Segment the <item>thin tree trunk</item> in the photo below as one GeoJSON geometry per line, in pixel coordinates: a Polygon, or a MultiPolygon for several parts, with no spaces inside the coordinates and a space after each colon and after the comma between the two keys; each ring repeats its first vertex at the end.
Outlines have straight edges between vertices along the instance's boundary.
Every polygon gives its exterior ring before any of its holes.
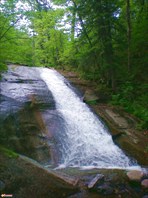
{"type": "Polygon", "coordinates": [[[127,38],[128,46],[127,53],[128,53],[127,58],[128,64],[127,62],[128,66],[128,72],[130,72],[131,68],[131,56],[130,51],[131,37],[131,24],[130,9],[130,0],[127,0],[126,4],[127,2],[126,8],[127,22],[127,38]]]}
{"type": "Polygon", "coordinates": [[[75,30],[76,16],[76,11],[74,7],[72,15],[71,29],[71,41],[74,42],[75,34],[75,30]]]}
{"type": "MultiPolygon", "coordinates": [[[[84,34],[91,48],[93,47],[93,45],[89,36],[86,29],[84,24],[83,21],[82,17],[80,13],[80,12],[77,11],[77,12],[81,26],[84,34]]],[[[95,51],[94,54],[94,67],[97,67],[95,66],[99,67],[99,65],[97,63],[97,56],[95,51]]],[[[72,0],[72,1],[74,5],[76,11],[77,9],[77,5],[75,1],[76,0],[72,0]]]]}
{"type": "Polygon", "coordinates": [[[5,30],[2,34],[1,36],[0,34],[0,40],[2,40],[10,29],[13,27],[14,27],[15,24],[21,19],[22,19],[22,14],[16,21],[5,30]]]}
{"type": "MultiPolygon", "coordinates": [[[[92,47],[92,43],[88,35],[84,24],[80,13],[77,12],[81,25],[86,38],[87,38],[87,40],[89,43],[90,47],[92,47]]],[[[75,1],[73,0],[72,1],[74,5],[76,11],[77,9],[77,5],[75,1]]]]}

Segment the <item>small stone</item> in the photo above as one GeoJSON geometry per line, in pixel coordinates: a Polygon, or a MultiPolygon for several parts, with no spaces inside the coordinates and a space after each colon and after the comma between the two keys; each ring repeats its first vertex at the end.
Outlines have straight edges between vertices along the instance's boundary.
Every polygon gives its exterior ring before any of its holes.
{"type": "Polygon", "coordinates": [[[90,182],[88,185],[89,190],[90,189],[94,187],[95,187],[95,186],[97,183],[99,181],[103,179],[104,179],[104,175],[102,174],[97,174],[90,182]]]}
{"type": "Polygon", "coordinates": [[[134,170],[130,171],[127,173],[127,175],[130,181],[140,181],[143,176],[144,175],[142,171],[134,170]]]}
{"type": "Polygon", "coordinates": [[[140,142],[136,139],[135,139],[132,141],[136,144],[138,144],[140,142]]]}
{"type": "Polygon", "coordinates": [[[148,179],[144,179],[141,183],[141,186],[144,188],[148,188],[148,179]]]}

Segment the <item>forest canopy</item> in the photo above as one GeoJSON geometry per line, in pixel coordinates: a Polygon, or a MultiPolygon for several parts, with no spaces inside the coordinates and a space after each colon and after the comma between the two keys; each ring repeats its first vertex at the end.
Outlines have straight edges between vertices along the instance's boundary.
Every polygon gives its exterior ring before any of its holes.
{"type": "Polygon", "coordinates": [[[148,59],[147,53],[148,29],[147,19],[148,21],[148,3],[144,0],[71,0],[1,0],[0,5],[0,61],[1,69],[5,68],[4,64],[9,62],[33,66],[42,66],[66,69],[72,69],[78,71],[82,77],[97,83],[99,91],[106,92],[110,97],[109,101],[113,104],[123,106],[127,111],[136,115],[142,120],[140,128],[147,128],[148,121],[147,100],[148,102],[147,87],[148,89],[147,78],[148,69],[147,65],[148,59]]]}

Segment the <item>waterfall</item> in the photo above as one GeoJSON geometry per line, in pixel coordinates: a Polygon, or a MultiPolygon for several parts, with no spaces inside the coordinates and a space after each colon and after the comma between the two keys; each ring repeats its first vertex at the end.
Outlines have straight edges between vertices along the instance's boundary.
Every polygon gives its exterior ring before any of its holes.
{"type": "Polygon", "coordinates": [[[111,168],[127,168],[136,165],[136,163],[129,159],[119,147],[115,145],[110,134],[104,125],[99,119],[81,99],[71,88],[67,83],[64,77],[60,75],[57,71],[51,69],[43,68],[39,69],[41,77],[47,85],[49,89],[52,93],[56,103],[56,108],[63,120],[63,127],[62,133],[60,132],[57,137],[58,145],[60,151],[61,157],[59,166],[70,167],[88,167],[111,168]]]}

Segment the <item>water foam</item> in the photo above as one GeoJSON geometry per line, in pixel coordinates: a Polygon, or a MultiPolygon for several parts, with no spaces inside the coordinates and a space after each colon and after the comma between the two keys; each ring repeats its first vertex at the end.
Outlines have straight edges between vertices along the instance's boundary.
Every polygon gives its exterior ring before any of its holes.
{"type": "Polygon", "coordinates": [[[50,69],[42,68],[44,69],[40,69],[40,75],[47,85],[49,89],[52,93],[56,103],[56,107],[59,113],[63,117],[64,123],[63,121],[64,131],[60,134],[58,139],[61,156],[60,163],[59,167],[85,167],[83,168],[92,167],[107,168],[111,167],[120,168],[124,168],[134,166],[137,164],[129,159],[118,146],[116,146],[112,140],[112,138],[103,124],[98,118],[88,107],[73,90],[69,87],[65,81],[64,77],[60,75],[57,71],[50,69]]]}

